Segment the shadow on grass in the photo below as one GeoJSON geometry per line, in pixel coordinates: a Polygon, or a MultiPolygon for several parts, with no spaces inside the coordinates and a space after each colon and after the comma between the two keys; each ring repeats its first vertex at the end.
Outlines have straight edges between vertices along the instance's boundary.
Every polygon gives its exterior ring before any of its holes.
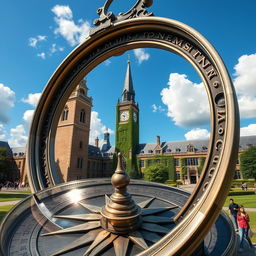
{"type": "Polygon", "coordinates": [[[0,202],[2,198],[5,202],[7,198],[10,202],[11,201],[14,199],[23,199],[29,196],[28,194],[14,194],[0,193],[0,202]]]}

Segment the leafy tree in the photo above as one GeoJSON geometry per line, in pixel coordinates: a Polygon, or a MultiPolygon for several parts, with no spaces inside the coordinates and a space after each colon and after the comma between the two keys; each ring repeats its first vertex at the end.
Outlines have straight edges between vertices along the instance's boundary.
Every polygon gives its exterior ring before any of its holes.
{"type": "Polygon", "coordinates": [[[154,165],[146,167],[144,171],[144,179],[149,181],[163,183],[168,179],[168,169],[165,165],[161,164],[154,164],[154,165]]]}
{"type": "Polygon", "coordinates": [[[248,179],[250,178],[254,178],[256,181],[256,146],[252,146],[250,147],[240,155],[240,169],[243,175],[243,177],[248,179]]]}
{"type": "Polygon", "coordinates": [[[198,173],[201,174],[205,161],[205,157],[200,157],[199,160],[198,173]]]}
{"type": "Polygon", "coordinates": [[[2,182],[8,178],[8,171],[10,166],[10,162],[7,155],[7,151],[6,148],[2,147],[0,147],[0,182],[2,182]]]}

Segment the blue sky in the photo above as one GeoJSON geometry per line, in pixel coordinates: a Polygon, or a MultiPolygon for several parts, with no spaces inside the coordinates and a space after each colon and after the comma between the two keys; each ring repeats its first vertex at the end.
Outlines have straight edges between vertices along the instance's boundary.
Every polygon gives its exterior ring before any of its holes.
{"type": "MultiPolygon", "coordinates": [[[[104,4],[103,0],[85,1],[77,0],[73,1],[35,0],[24,1],[0,1],[0,30],[1,34],[0,47],[0,140],[8,141],[12,147],[25,145],[33,112],[42,91],[51,75],[66,56],[85,39],[94,19],[97,18],[96,9],[104,4]]],[[[154,142],[157,134],[164,141],[206,138],[209,134],[209,113],[205,93],[198,75],[186,61],[171,53],[154,49],[142,49],[135,51],[130,51],[133,80],[136,93],[136,98],[140,107],[140,142],[154,142]]],[[[167,0],[156,1],[150,9],[155,15],[175,19],[185,23],[197,30],[210,41],[221,55],[234,82],[237,91],[240,108],[241,120],[241,135],[256,135],[256,35],[255,31],[256,23],[255,16],[256,2],[251,0],[239,1],[228,0],[224,1],[217,0],[209,4],[202,0],[189,1],[167,0]]],[[[121,95],[127,63],[127,53],[119,57],[114,57],[100,65],[88,75],[87,82],[89,89],[89,95],[93,97],[94,106],[92,115],[91,142],[97,134],[102,139],[102,133],[107,127],[114,132],[115,128],[115,107],[117,99],[121,95]]],[[[115,13],[127,11],[135,1],[115,0],[110,9],[115,13]]],[[[114,133],[111,136],[113,144],[114,133]]]]}

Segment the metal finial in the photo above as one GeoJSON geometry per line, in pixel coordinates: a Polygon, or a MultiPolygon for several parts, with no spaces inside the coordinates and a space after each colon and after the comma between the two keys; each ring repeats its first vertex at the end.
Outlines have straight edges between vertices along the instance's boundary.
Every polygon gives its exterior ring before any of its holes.
{"type": "Polygon", "coordinates": [[[128,61],[126,62],[130,63],[130,54],[128,54],[128,61]]]}
{"type": "Polygon", "coordinates": [[[111,181],[115,188],[115,192],[111,195],[105,206],[102,208],[101,213],[102,217],[101,222],[102,227],[107,230],[113,233],[121,234],[125,234],[135,230],[140,226],[141,222],[141,208],[132,200],[132,196],[127,192],[127,187],[130,181],[129,175],[124,171],[122,164],[122,154],[119,152],[117,156],[118,160],[117,165],[115,172],[112,176],[111,181]]]}

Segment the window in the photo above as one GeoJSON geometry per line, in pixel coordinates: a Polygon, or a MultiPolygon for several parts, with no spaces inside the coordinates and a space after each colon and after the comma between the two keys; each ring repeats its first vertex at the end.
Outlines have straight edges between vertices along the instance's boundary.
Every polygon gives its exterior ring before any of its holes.
{"type": "Polygon", "coordinates": [[[176,148],[176,151],[177,153],[182,151],[181,150],[180,148],[176,148]]]}
{"type": "Polygon", "coordinates": [[[154,152],[152,150],[148,150],[148,154],[149,152],[150,154],[154,152]]]}
{"type": "Polygon", "coordinates": [[[160,164],[160,159],[158,159],[157,158],[156,163],[160,164]]]}
{"type": "Polygon", "coordinates": [[[236,170],[234,175],[234,179],[241,179],[241,174],[239,170],[236,170]]]}
{"type": "Polygon", "coordinates": [[[174,161],[174,166],[180,166],[180,161],[179,160],[181,159],[175,158],[174,161]]]}
{"type": "Polygon", "coordinates": [[[188,166],[197,166],[198,164],[198,158],[185,158],[185,165],[188,166]]]}
{"type": "Polygon", "coordinates": [[[79,148],[82,149],[83,147],[83,142],[81,140],[79,143],[79,148]]]}
{"type": "Polygon", "coordinates": [[[160,154],[162,152],[160,150],[156,150],[155,152],[156,154],[160,154]]]}
{"type": "Polygon", "coordinates": [[[79,158],[78,156],[77,161],[77,167],[78,169],[82,169],[83,165],[83,158],[79,158]]]}
{"type": "Polygon", "coordinates": [[[79,89],[80,94],[85,95],[85,93],[84,89],[80,88],[80,91],[79,89]]]}
{"type": "Polygon", "coordinates": [[[140,167],[144,167],[144,160],[140,160],[140,167]]]}
{"type": "Polygon", "coordinates": [[[142,149],[140,153],[143,154],[144,154],[144,151],[142,149]]]}
{"type": "Polygon", "coordinates": [[[171,151],[172,150],[168,148],[166,151],[166,152],[170,153],[171,151]]]}
{"type": "Polygon", "coordinates": [[[188,144],[190,145],[187,145],[187,152],[194,152],[195,150],[193,145],[192,144],[188,144]]]}
{"type": "Polygon", "coordinates": [[[176,172],[176,180],[180,180],[181,179],[180,172],[176,172]]]}
{"type": "Polygon", "coordinates": [[[18,168],[21,168],[21,161],[19,161],[18,164],[18,168]]]}
{"type": "Polygon", "coordinates": [[[148,166],[151,166],[153,162],[151,161],[153,160],[148,160],[148,166]]]}
{"type": "Polygon", "coordinates": [[[85,112],[83,108],[80,113],[80,122],[85,123],[85,112]]]}
{"type": "Polygon", "coordinates": [[[69,110],[67,106],[65,106],[65,107],[62,114],[61,121],[63,121],[68,120],[68,116],[69,110]]]}

